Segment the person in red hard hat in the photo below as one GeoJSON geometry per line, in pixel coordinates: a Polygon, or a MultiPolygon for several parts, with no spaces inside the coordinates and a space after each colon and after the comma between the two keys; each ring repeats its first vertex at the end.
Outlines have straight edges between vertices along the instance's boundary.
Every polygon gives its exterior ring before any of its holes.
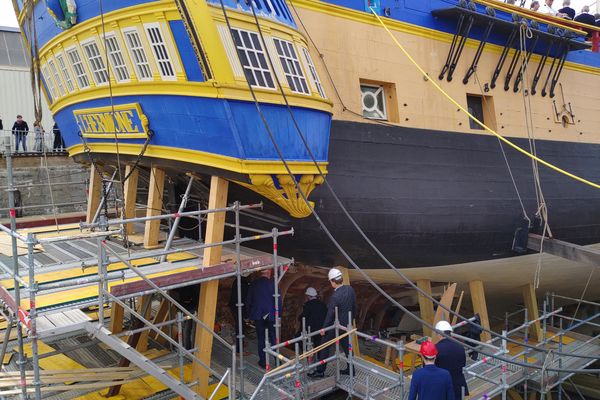
{"type": "Polygon", "coordinates": [[[408,400],[455,400],[451,376],[447,370],[440,368],[435,365],[435,361],[438,351],[435,344],[428,340],[421,344],[420,351],[423,360],[424,366],[413,373],[412,378],[409,396],[408,400]]]}

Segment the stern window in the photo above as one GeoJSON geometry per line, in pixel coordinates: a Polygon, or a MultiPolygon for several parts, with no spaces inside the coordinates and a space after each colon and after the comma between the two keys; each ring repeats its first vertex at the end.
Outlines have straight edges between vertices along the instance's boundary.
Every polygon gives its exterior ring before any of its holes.
{"type": "Polygon", "coordinates": [[[162,78],[171,79],[175,78],[175,71],[165,43],[163,39],[162,33],[158,24],[146,25],[146,29],[148,37],[156,58],[162,78]]]}
{"type": "Polygon", "coordinates": [[[58,88],[58,93],[62,96],[66,95],[65,94],[65,89],[56,67],[56,65],[53,60],[48,60],[48,65],[56,83],[58,88]]]}
{"type": "Polygon", "coordinates": [[[152,80],[152,72],[146,56],[145,51],[138,33],[136,30],[131,30],[129,31],[125,31],[124,33],[130,53],[136,69],[139,80],[152,80]]]}
{"type": "Polygon", "coordinates": [[[306,61],[314,84],[319,94],[322,98],[326,98],[326,95],[321,83],[314,64],[311,57],[309,52],[306,48],[302,47],[302,50],[306,61]]]}
{"type": "Polygon", "coordinates": [[[89,81],[78,51],[76,48],[74,48],[66,51],[68,55],[76,76],[78,84],[81,89],[89,87],[90,85],[89,81]]]}
{"type": "Polygon", "coordinates": [[[129,81],[130,77],[127,67],[118,42],[116,36],[107,36],[106,39],[106,45],[111,63],[115,72],[116,78],[118,82],[129,81]]]}
{"type": "Polygon", "coordinates": [[[102,57],[97,44],[93,41],[83,45],[83,47],[87,56],[96,84],[99,85],[108,83],[108,75],[105,63],[102,57]]]}
{"type": "Polygon", "coordinates": [[[299,59],[292,43],[290,42],[279,39],[273,39],[278,54],[290,89],[294,92],[305,94],[310,94],[307,83],[300,65],[299,59]]]}
{"type": "Polygon", "coordinates": [[[267,64],[266,57],[257,33],[236,29],[232,29],[235,44],[239,57],[241,63],[252,86],[263,88],[274,89],[275,85],[269,68],[267,64]]]}
{"type": "Polygon", "coordinates": [[[46,65],[43,65],[41,68],[42,73],[47,86],[50,93],[50,95],[54,100],[57,96],[56,95],[56,89],[54,85],[54,83],[51,77],[48,72],[48,69],[46,65]]]}
{"type": "Polygon", "coordinates": [[[75,89],[70,73],[66,66],[63,55],[61,54],[60,54],[56,56],[56,61],[57,59],[58,66],[65,80],[66,84],[66,86],[69,92],[73,92],[75,89]]]}

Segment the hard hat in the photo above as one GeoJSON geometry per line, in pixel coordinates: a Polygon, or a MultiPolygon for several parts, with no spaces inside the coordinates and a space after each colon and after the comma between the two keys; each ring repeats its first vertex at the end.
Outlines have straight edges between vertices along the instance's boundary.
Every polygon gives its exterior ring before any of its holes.
{"type": "Polygon", "coordinates": [[[339,269],[335,268],[331,268],[328,273],[328,280],[333,280],[337,278],[342,277],[342,273],[339,269]]]}
{"type": "Polygon", "coordinates": [[[433,358],[437,356],[438,352],[438,351],[435,345],[431,341],[427,340],[427,341],[423,342],[420,347],[420,354],[427,358],[433,358]]]}
{"type": "Polygon", "coordinates": [[[444,320],[438,321],[435,326],[435,330],[443,332],[448,332],[448,331],[452,332],[453,330],[452,326],[447,321],[444,320]]]}
{"type": "Polygon", "coordinates": [[[308,287],[305,292],[305,295],[312,297],[317,297],[318,295],[318,294],[315,288],[311,287],[308,287]]]}

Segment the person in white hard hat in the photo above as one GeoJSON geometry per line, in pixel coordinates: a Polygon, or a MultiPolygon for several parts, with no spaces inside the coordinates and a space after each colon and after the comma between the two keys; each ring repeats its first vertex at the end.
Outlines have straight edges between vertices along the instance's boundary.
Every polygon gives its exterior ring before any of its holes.
{"type": "MultiPolygon", "coordinates": [[[[438,351],[438,355],[435,362],[436,366],[447,370],[451,375],[454,391],[454,395],[455,399],[462,399],[463,391],[465,396],[469,395],[467,384],[463,372],[463,368],[466,364],[466,356],[464,348],[459,344],[447,338],[444,338],[436,344],[438,351]]],[[[452,333],[453,329],[449,322],[442,320],[435,325],[435,330],[448,335],[452,333]]]]}
{"type": "MultiPolygon", "coordinates": [[[[329,300],[327,312],[323,327],[326,328],[334,324],[335,320],[335,310],[337,309],[339,323],[344,326],[348,326],[350,319],[355,317],[357,308],[356,303],[356,295],[354,289],[350,286],[343,284],[343,279],[342,272],[337,268],[331,268],[328,273],[328,279],[334,291],[329,300]]],[[[326,364],[320,364],[313,373],[307,374],[311,377],[323,377],[326,368],[326,364]]],[[[348,335],[340,340],[340,347],[348,357],[349,351],[349,344],[348,335]]],[[[329,350],[325,349],[318,354],[319,360],[323,360],[327,358],[329,354],[329,350]]],[[[329,331],[326,338],[326,341],[333,339],[334,335],[333,331],[329,331]]],[[[348,367],[339,373],[345,374],[349,373],[348,367]]],[[[321,336],[325,336],[325,331],[321,329],[321,336]]]]}
{"type": "MultiPolygon", "coordinates": [[[[316,289],[312,287],[308,287],[305,292],[306,302],[304,303],[303,310],[299,317],[300,326],[302,326],[302,321],[304,318],[306,330],[311,332],[316,332],[322,329],[327,312],[327,306],[318,298],[318,294],[316,289]]],[[[321,345],[321,335],[316,335],[312,337],[313,348],[321,345]]]]}

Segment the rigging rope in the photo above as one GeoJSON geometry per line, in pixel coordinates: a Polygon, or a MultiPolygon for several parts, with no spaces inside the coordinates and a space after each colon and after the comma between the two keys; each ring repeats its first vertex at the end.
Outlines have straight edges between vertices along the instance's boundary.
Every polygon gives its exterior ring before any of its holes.
{"type": "MultiPolygon", "coordinates": [[[[365,272],[359,267],[332,234],[317,212],[310,203],[306,195],[300,187],[283,154],[265,117],[250,81],[247,70],[243,69],[244,76],[256,108],[265,127],[267,133],[275,149],[294,185],[299,194],[327,236],[353,268],[362,275],[364,279],[389,301],[423,325],[435,331],[435,326],[410,311],[387,293],[365,272]]],[[[447,307],[419,288],[395,267],[389,261],[370,240],[350,215],[328,183],[333,195],[341,206],[346,215],[368,243],[387,264],[412,287],[447,311],[466,321],[466,318],[447,307]]],[[[540,369],[540,366],[504,358],[477,348],[470,344],[464,343],[443,332],[439,334],[466,348],[477,351],[486,356],[523,367],[540,369]]],[[[472,325],[510,342],[545,353],[546,350],[502,336],[495,332],[468,321],[472,325]]],[[[236,43],[236,41],[223,0],[219,0],[227,27],[233,42],[236,43]]],[[[321,176],[323,175],[298,125],[296,125],[299,133],[321,176]]],[[[263,45],[266,49],[263,35],[251,0],[250,3],[263,45]]],[[[562,355],[587,359],[596,357],[587,354],[561,353],[562,355]]],[[[561,372],[579,372],[582,370],[574,370],[560,369],[561,372]]],[[[281,88],[285,100],[287,100],[282,88],[281,88]]],[[[296,121],[294,116],[292,112],[292,119],[296,121]]],[[[240,56],[237,50],[235,55],[240,56]]],[[[559,371],[557,368],[551,371],[559,371]]]]}
{"type": "Polygon", "coordinates": [[[399,42],[384,22],[371,6],[369,8],[381,25],[386,31],[396,45],[409,60],[419,71],[423,76],[429,82],[449,101],[472,119],[485,130],[498,138],[503,142],[517,151],[545,166],[570,178],[600,190],[600,184],[595,183],[577,175],[567,171],[527,151],[498,133],[486,125],[474,116],[457,101],[451,96],[438,84],[434,80],[430,78],[426,72],[399,42]]]}

